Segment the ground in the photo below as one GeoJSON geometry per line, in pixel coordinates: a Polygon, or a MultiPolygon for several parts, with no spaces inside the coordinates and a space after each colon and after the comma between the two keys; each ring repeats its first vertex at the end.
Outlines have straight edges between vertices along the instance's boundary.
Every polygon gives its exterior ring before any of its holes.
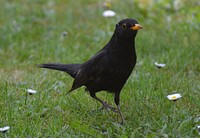
{"type": "MultiPolygon", "coordinates": [[[[67,0],[63,1],[59,0],[38,1],[26,0],[11,1],[0,1],[0,102],[0,127],[10,126],[10,130],[5,133],[0,133],[0,136],[11,137],[125,137],[146,137],[150,138],[157,137],[198,137],[197,125],[200,125],[200,104],[199,100],[200,94],[200,57],[199,53],[200,49],[199,37],[200,33],[200,17],[199,13],[200,9],[200,4],[198,0],[184,0],[180,1],[176,0],[156,1],[130,1],[132,0],[122,1],[118,0],[112,1],[108,1],[109,5],[107,8],[116,12],[116,16],[108,18],[102,16],[103,11],[107,9],[102,4],[106,1],[94,0],[84,0],[78,1],[67,0]],[[136,67],[127,82],[121,93],[121,109],[125,117],[126,123],[122,126],[118,122],[117,114],[100,110],[101,105],[90,97],[88,93],[81,88],[68,95],[65,94],[71,87],[73,80],[70,76],[65,73],[35,68],[35,64],[52,62],[65,63],[71,63],[84,62],[104,46],[111,36],[113,32],[115,25],[118,21],[127,17],[137,19],[144,28],[138,32],[136,40],[136,46],[138,58],[136,67]],[[167,100],[167,94],[180,93],[183,97],[175,102],[167,100]],[[166,63],[165,67],[160,69],[155,66],[153,62],[166,63]],[[27,93],[27,89],[37,90],[36,94],[30,95],[27,93]]],[[[112,95],[102,91],[98,96],[114,105],[112,95]]]]}

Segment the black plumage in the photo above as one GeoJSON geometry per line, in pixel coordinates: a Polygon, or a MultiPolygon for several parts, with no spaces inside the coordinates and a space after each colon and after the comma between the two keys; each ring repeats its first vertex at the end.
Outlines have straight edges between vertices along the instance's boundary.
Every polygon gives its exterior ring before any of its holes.
{"type": "Polygon", "coordinates": [[[101,102],[104,108],[112,110],[119,113],[122,119],[122,122],[124,122],[124,118],[121,113],[119,104],[120,100],[120,94],[121,90],[126,82],[132,71],[136,63],[136,59],[137,59],[136,55],[135,46],[135,38],[138,30],[143,28],[135,19],[125,19],[117,23],[114,33],[109,42],[98,52],[90,59],[84,63],[76,64],[62,64],[52,63],[42,64],[38,65],[38,67],[51,69],[56,70],[63,71],[67,73],[74,78],[73,84],[69,92],[70,92],[82,86],[86,86],[86,89],[90,92],[91,97],[101,102]],[[100,99],[96,96],[96,93],[104,90],[114,94],[114,100],[117,108],[112,107],[105,102],[100,99]]]}

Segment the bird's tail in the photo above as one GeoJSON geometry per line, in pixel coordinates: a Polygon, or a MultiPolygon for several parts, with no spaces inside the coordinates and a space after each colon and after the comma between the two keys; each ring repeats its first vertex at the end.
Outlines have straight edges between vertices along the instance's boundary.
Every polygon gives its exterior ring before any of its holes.
{"type": "Polygon", "coordinates": [[[50,69],[54,70],[63,71],[67,73],[74,78],[75,78],[77,74],[79,69],[80,69],[80,65],[82,64],[66,64],[52,63],[48,63],[46,64],[42,64],[36,65],[37,67],[50,69]]]}

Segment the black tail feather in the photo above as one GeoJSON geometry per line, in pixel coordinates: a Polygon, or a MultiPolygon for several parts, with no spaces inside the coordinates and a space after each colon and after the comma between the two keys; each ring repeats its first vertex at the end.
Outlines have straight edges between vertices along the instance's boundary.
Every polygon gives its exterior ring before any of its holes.
{"type": "Polygon", "coordinates": [[[74,78],[75,78],[77,74],[79,69],[80,69],[80,65],[82,64],[66,64],[52,63],[46,63],[48,64],[43,64],[35,65],[40,68],[45,68],[54,70],[63,71],[67,73],[74,78]]]}

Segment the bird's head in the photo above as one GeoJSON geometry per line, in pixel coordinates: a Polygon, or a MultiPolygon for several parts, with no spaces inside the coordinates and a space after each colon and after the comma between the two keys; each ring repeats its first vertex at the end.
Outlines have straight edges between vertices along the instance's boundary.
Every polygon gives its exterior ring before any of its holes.
{"type": "Polygon", "coordinates": [[[127,19],[121,20],[120,22],[116,24],[115,32],[116,32],[118,38],[123,38],[121,39],[125,38],[123,39],[134,38],[136,35],[138,30],[143,28],[135,19],[131,19],[129,18],[127,19]]]}

